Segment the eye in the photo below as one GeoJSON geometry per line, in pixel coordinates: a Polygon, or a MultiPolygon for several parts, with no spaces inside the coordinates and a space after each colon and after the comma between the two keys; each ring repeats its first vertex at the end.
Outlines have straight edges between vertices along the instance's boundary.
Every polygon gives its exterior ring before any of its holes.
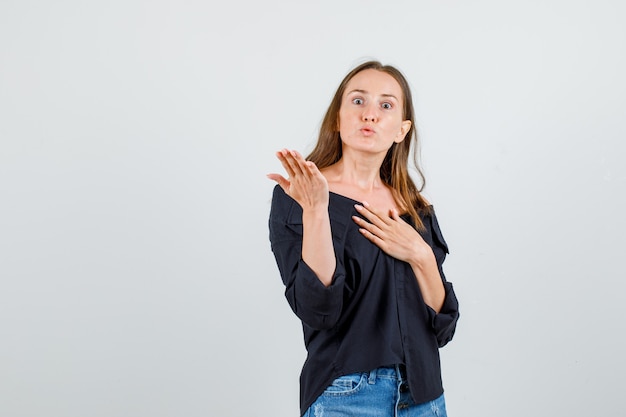
{"type": "Polygon", "coordinates": [[[353,104],[360,105],[364,103],[363,99],[359,98],[354,98],[352,101],[353,104]]]}
{"type": "Polygon", "coordinates": [[[391,103],[387,102],[383,102],[385,103],[382,103],[381,107],[384,109],[391,109],[393,107],[391,103]]]}

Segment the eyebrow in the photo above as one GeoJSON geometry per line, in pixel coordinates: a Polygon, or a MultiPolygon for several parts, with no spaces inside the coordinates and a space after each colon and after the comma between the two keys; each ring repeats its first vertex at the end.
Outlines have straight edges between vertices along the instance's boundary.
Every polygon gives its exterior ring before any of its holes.
{"type": "MultiPolygon", "coordinates": [[[[359,93],[364,94],[368,94],[367,90],[355,89],[350,91],[346,94],[359,93]]],[[[387,97],[392,98],[399,102],[398,98],[395,95],[391,94],[381,94],[382,97],[387,97]]]]}

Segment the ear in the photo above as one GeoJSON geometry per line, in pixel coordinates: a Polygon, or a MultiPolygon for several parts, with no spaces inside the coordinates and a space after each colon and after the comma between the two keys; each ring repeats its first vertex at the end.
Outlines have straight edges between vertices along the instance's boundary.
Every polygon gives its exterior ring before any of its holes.
{"type": "Polygon", "coordinates": [[[411,127],[412,123],[410,120],[406,120],[402,122],[400,131],[396,137],[394,141],[398,143],[402,142],[405,138],[407,134],[411,127]]]}

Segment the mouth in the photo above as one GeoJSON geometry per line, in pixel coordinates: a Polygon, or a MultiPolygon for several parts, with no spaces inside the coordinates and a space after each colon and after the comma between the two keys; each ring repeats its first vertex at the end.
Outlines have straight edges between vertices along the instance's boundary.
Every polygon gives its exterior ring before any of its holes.
{"type": "Polygon", "coordinates": [[[371,128],[366,126],[366,127],[361,128],[360,130],[363,135],[368,136],[372,135],[376,132],[371,128]]]}

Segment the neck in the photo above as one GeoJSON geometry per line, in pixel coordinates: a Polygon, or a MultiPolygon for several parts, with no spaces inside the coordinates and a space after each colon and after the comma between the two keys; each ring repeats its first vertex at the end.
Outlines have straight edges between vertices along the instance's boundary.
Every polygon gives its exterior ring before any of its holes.
{"type": "Polygon", "coordinates": [[[380,176],[380,168],[385,155],[353,155],[350,153],[344,153],[339,161],[335,165],[335,172],[337,176],[337,180],[342,183],[351,185],[365,192],[370,192],[378,188],[385,186],[380,176]]]}

